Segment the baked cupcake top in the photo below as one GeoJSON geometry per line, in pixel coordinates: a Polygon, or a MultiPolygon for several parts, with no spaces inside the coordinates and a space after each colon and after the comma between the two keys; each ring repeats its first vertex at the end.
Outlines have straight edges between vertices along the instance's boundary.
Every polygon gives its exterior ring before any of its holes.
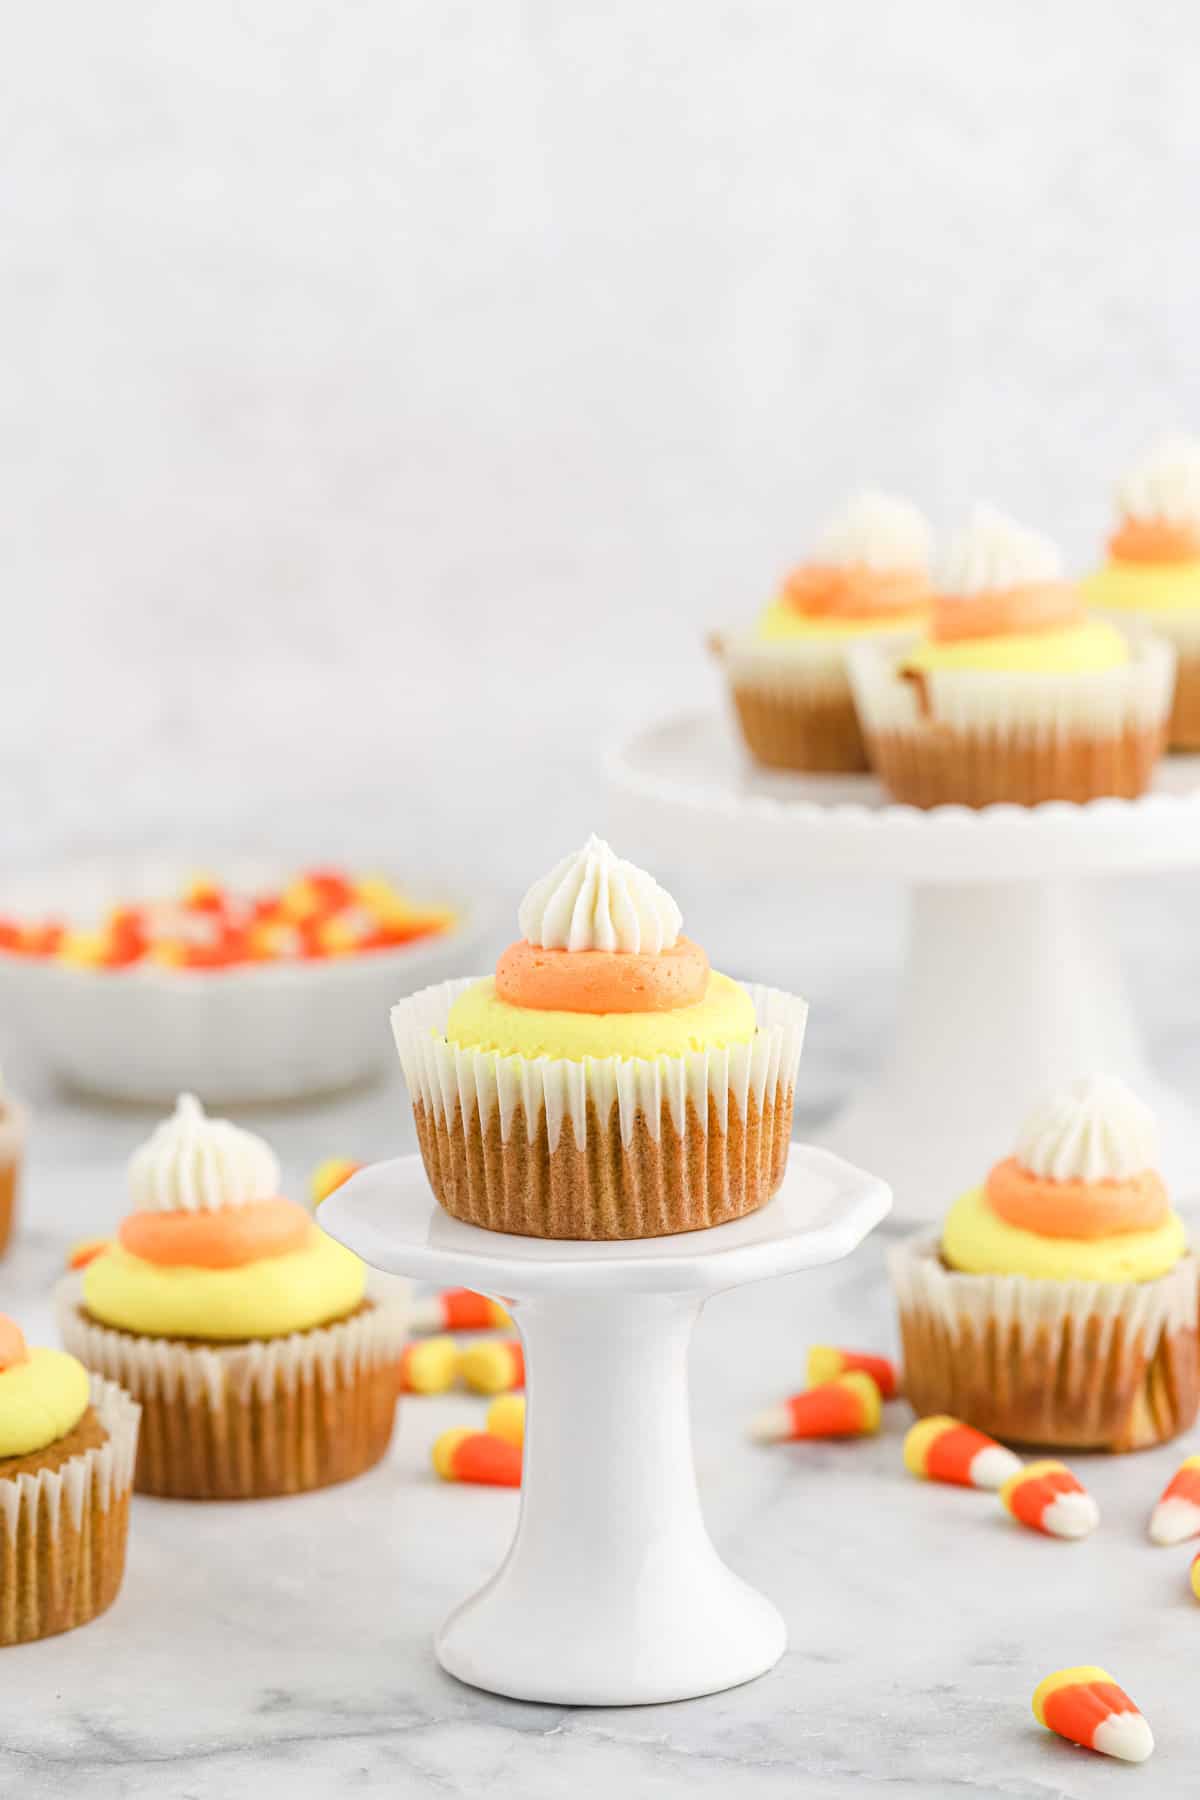
{"type": "Polygon", "coordinates": [[[183,1095],[173,1113],[132,1156],[129,1173],[133,1210],[120,1223],[116,1240],[87,1263],[82,1276],[83,1306],[97,1322],[140,1335],[226,1342],[278,1337],[327,1323],[353,1312],[363,1300],[366,1271],[360,1260],[320,1231],[305,1208],[279,1195],[279,1165],[272,1150],[262,1139],[224,1120],[209,1119],[194,1096],[183,1095]]]}
{"type": "Polygon", "coordinates": [[[933,534],[924,518],[911,503],[872,490],[855,496],[820,536],[813,557],[790,572],[777,599],[760,615],[754,635],[760,642],[783,642],[814,637],[854,637],[877,631],[917,629],[925,622],[931,595],[929,569],[933,534]]]}
{"type": "Polygon", "coordinates": [[[914,675],[948,670],[1072,675],[1099,672],[1128,663],[1129,647],[1118,629],[1106,622],[1088,617],[1080,588],[1064,579],[1060,552],[1049,539],[1014,522],[993,508],[977,506],[966,527],[951,538],[942,562],[928,637],[905,653],[901,669],[914,675]]]}
{"type": "Polygon", "coordinates": [[[1161,444],[1129,473],[1118,489],[1119,524],[1108,543],[1109,561],[1105,567],[1084,583],[1089,600],[1097,606],[1165,611],[1185,611],[1200,608],[1200,440],[1176,437],[1161,444]]]}
{"type": "Polygon", "coordinates": [[[1091,1076],[1057,1093],[1032,1112],[1017,1140],[1014,1154],[993,1167],[984,1185],[961,1196],[946,1218],[941,1245],[944,1261],[959,1272],[1112,1282],[1150,1281],[1172,1269],[1187,1249],[1184,1223],[1171,1208],[1165,1186],[1156,1169],[1157,1137],[1153,1115],[1122,1081],[1110,1076],[1091,1076]]]}
{"type": "Polygon", "coordinates": [[[523,937],[502,953],[493,976],[474,983],[455,999],[444,1031],[448,1041],[463,1048],[576,1061],[605,1057],[650,1058],[749,1042],[758,1030],[753,1002],[741,985],[710,969],[704,950],[681,934],[682,918],[676,902],[644,871],[618,857],[595,835],[530,887],[517,913],[523,937]]]}
{"type": "MultiPolygon", "coordinates": [[[[33,1457],[70,1438],[89,1412],[91,1383],[86,1369],[73,1357],[61,1351],[29,1347],[19,1326],[10,1318],[0,1314],[0,1479],[10,1479],[22,1471],[12,1466],[15,1460],[33,1457]]],[[[97,1423],[94,1442],[102,1443],[105,1433],[97,1423]]],[[[81,1441],[78,1450],[90,1447],[81,1441]]]]}

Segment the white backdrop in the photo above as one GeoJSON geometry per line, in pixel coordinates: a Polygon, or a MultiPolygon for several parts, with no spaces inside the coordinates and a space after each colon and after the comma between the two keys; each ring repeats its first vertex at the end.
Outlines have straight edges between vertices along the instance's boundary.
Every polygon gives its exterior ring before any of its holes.
{"type": "Polygon", "coordinates": [[[11,864],[52,850],[168,839],[193,847],[287,836],[308,850],[382,849],[519,882],[578,835],[598,811],[595,756],[614,731],[654,706],[716,693],[700,644],[706,624],[753,608],[848,487],[872,480],[912,493],[943,527],[975,497],[991,497],[1059,535],[1080,562],[1099,549],[1114,475],[1164,428],[1200,425],[1194,216],[1200,129],[1194,73],[1200,18],[1193,7],[1082,3],[936,4],[529,0],[114,4],[51,0],[23,10],[2,75],[0,559],[4,588],[1,854],[11,864]]]}

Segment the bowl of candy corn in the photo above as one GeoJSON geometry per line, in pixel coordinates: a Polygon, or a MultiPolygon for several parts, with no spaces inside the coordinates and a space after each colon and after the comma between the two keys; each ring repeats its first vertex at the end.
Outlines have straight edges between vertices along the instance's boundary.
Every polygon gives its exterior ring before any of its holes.
{"type": "Polygon", "coordinates": [[[289,1100],[351,1085],[375,1074],[392,1058],[387,1009],[404,994],[459,971],[483,925],[478,904],[381,873],[322,867],[293,870],[245,858],[228,858],[203,875],[158,858],[103,861],[5,881],[0,892],[0,1008],[60,1078],[80,1090],[105,1097],[164,1105],[186,1090],[215,1105],[289,1100]]]}

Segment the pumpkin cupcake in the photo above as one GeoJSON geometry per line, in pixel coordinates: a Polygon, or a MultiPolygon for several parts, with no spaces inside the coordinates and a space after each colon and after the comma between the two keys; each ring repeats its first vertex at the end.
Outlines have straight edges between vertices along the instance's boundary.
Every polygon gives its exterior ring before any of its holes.
{"type": "Polygon", "coordinates": [[[397,1391],[396,1366],[406,1329],[404,1304],[368,1292],[365,1265],[318,1229],[306,1209],[279,1196],[279,1164],[265,1141],[225,1121],[209,1119],[193,1097],[183,1096],[174,1114],[133,1157],[129,1171],[134,1210],[122,1220],[116,1240],[59,1285],[59,1320],[65,1344],[85,1365],[121,1385],[141,1403],[143,1415],[136,1479],[137,1491],[172,1497],[234,1499],[297,1493],[349,1479],[379,1462],[391,1440],[397,1391]]]}
{"type": "Polygon", "coordinates": [[[739,1217],[762,1206],[784,1178],[791,1127],[794,1085],[807,1011],[804,1001],[766,987],[745,987],[710,969],[704,951],[682,935],[679,907],[655,881],[594,837],[530,888],[518,912],[523,937],[501,955],[493,978],[440,984],[399,1003],[391,1014],[428,1178],[440,1203],[454,1217],[497,1231],[548,1238],[631,1239],[702,1229],[739,1217]]]}
{"type": "Polygon", "coordinates": [[[1175,652],[1161,638],[1124,632],[1106,620],[1088,617],[1079,588],[1064,580],[1058,551],[1047,539],[981,507],[949,547],[928,635],[900,650],[856,649],[851,656],[852,678],[872,762],[885,785],[897,800],[924,808],[952,802],[977,807],[995,803],[1085,802],[1103,796],[1135,797],[1145,791],[1164,743],[1174,678],[1175,652]]]}
{"type": "Polygon", "coordinates": [[[60,1351],[28,1347],[17,1324],[0,1315],[0,1646],[44,1638],[88,1622],[111,1606],[122,1583],[138,1427],[138,1407],[114,1384],[87,1371],[75,1358],[60,1351]]]}
{"type": "Polygon", "coordinates": [[[819,539],[813,558],[795,569],[749,633],[714,638],[712,646],[725,667],[740,728],[751,755],[767,767],[810,772],[864,771],[868,765],[847,668],[847,649],[858,642],[888,643],[923,626],[931,598],[928,568],[932,533],[918,510],[905,501],[868,491],[854,499],[819,539]]]}
{"type": "Polygon", "coordinates": [[[1198,1267],[1156,1168],[1156,1131],[1149,1110],[1118,1079],[1093,1076],[1058,1094],[1031,1115],[1011,1155],[952,1206],[939,1241],[914,1241],[895,1247],[888,1261],[900,1312],[906,1393],[919,1415],[949,1413],[1000,1439],[1038,1445],[1125,1451],[1161,1443],[1192,1426],[1200,1403],[1200,1353],[1197,1340],[1198,1267]]]}
{"type": "Polygon", "coordinates": [[[1174,646],[1179,664],[1168,738],[1171,748],[1200,750],[1200,441],[1181,439],[1166,442],[1130,473],[1118,491],[1120,524],[1108,544],[1108,564],[1081,584],[1090,604],[1118,620],[1137,620],[1174,646]]]}
{"type": "Polygon", "coordinates": [[[25,1110],[8,1094],[4,1082],[0,1078],[0,1256],[6,1250],[12,1234],[24,1153],[25,1125],[25,1110]]]}

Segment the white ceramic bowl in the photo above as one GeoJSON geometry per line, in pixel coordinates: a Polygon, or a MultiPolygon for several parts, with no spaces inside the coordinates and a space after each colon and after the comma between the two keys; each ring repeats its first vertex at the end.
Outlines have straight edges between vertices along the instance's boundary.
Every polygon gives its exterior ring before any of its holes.
{"type": "MultiPolygon", "coordinates": [[[[452,907],[460,921],[454,931],[390,950],[307,962],[241,965],[214,971],[177,970],[149,964],[111,972],[0,954],[0,1007],[8,1037],[29,1042],[58,1076],[83,1092],[129,1101],[168,1106],[180,1091],[193,1091],[207,1104],[251,1104],[295,1099],[363,1082],[394,1057],[389,1021],[390,1004],[415,989],[470,968],[472,950],[486,926],[486,909],[455,894],[420,889],[420,899],[452,907]]],[[[0,912],[23,918],[57,916],[88,927],[112,904],[178,892],[195,865],[153,858],[123,858],[4,879],[0,886],[0,912]]],[[[244,858],[205,860],[205,870],[238,890],[276,886],[296,871],[244,858]]]]}

